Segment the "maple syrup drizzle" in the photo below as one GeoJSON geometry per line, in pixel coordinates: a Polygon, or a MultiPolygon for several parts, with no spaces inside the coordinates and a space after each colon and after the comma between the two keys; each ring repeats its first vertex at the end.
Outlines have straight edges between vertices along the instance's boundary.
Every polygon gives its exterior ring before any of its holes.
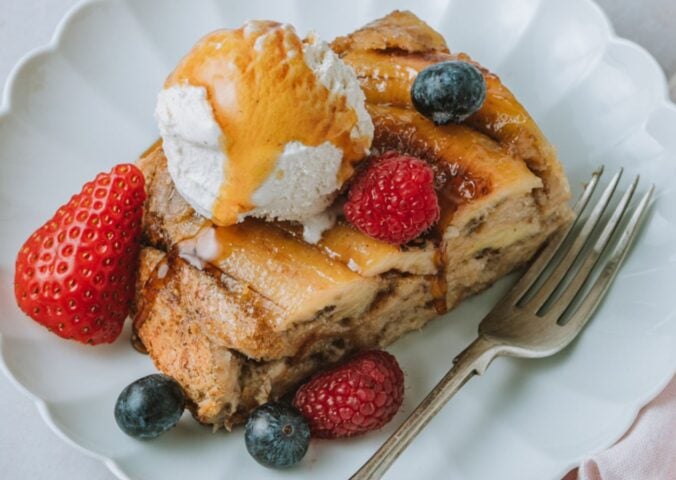
{"type": "Polygon", "coordinates": [[[140,159],[144,159],[148,157],[152,154],[157,150],[162,147],[162,142],[163,144],[162,138],[159,138],[139,156],[140,159]]]}
{"type": "MultiPolygon", "coordinates": [[[[433,297],[435,310],[440,315],[448,312],[447,297],[448,288],[446,272],[446,264],[444,260],[444,255],[441,248],[441,241],[437,245],[434,259],[437,270],[437,274],[432,277],[431,292],[433,297]]],[[[439,231],[435,227],[434,231],[439,231]]]]}
{"type": "MultiPolygon", "coordinates": [[[[236,122],[232,121],[233,108],[242,100],[247,106],[261,101],[245,88],[237,91],[235,96],[224,99],[214,79],[220,74],[220,82],[229,81],[237,85],[246,85],[244,78],[238,78],[241,73],[228,66],[228,62],[251,63],[251,52],[244,56],[245,49],[237,49],[237,43],[243,41],[244,29],[222,30],[205,37],[181,63],[168,79],[165,86],[187,83],[205,87],[214,106],[216,119],[228,138],[243,138],[247,140],[226,148],[231,165],[239,165],[247,178],[231,175],[229,185],[224,185],[220,197],[239,195],[237,208],[250,206],[247,198],[272,170],[280,146],[285,145],[282,135],[298,122],[297,116],[290,115],[281,119],[271,115],[271,122],[256,130],[247,128],[253,120],[242,115],[242,108],[237,112],[240,116],[236,122]],[[252,143],[252,132],[257,138],[266,137],[258,146],[260,155],[267,159],[256,168],[248,162],[247,142],[252,143]],[[222,80],[223,75],[228,69],[235,74],[233,78],[222,80]],[[230,59],[218,51],[236,52],[230,59]]],[[[441,246],[444,226],[449,224],[458,206],[490,193],[491,187],[485,180],[474,177],[457,163],[448,163],[434,147],[417,141],[416,125],[403,126],[394,119],[378,118],[372,114],[376,129],[373,144],[374,152],[392,150],[416,156],[430,162],[435,170],[440,206],[444,217],[427,235],[436,245],[435,264],[438,273],[433,276],[431,288],[435,309],[439,315],[448,311],[446,297],[447,291],[446,264],[441,246]]],[[[426,63],[434,63],[441,58],[424,58],[418,61],[413,56],[406,68],[398,68],[384,75],[383,82],[397,80],[394,84],[407,84],[415,78],[415,73],[426,63]]],[[[271,55],[261,62],[260,79],[268,79],[265,88],[272,88],[279,61],[278,57],[271,55]]],[[[321,100],[325,105],[327,96],[303,61],[301,81],[304,87],[317,88],[321,100]]],[[[152,305],[161,285],[155,282],[167,280],[157,278],[157,266],[149,281],[151,296],[143,305],[152,305]]],[[[147,314],[145,307],[135,318],[132,342],[137,341],[134,347],[143,346],[136,333],[146,319],[147,314]]],[[[275,43],[287,41],[280,24],[266,21],[264,31],[276,31],[275,43]]],[[[318,145],[325,138],[325,134],[317,136],[309,126],[303,143],[318,145]]],[[[289,106],[294,96],[280,96],[282,105],[276,104],[275,111],[294,111],[289,106]]],[[[363,149],[354,155],[343,174],[346,179],[352,172],[351,164],[362,158],[363,149]]],[[[344,60],[353,64],[358,73],[363,73],[362,80],[367,76],[367,70],[361,71],[360,59],[348,57],[344,60]]],[[[221,218],[235,218],[238,212],[221,207],[221,218]]],[[[350,110],[342,125],[354,125],[357,115],[350,110]]],[[[334,126],[323,126],[324,131],[334,128],[343,142],[347,131],[334,126]]],[[[399,104],[414,114],[407,94],[399,104]]],[[[378,103],[379,96],[365,88],[369,102],[378,103]]],[[[318,117],[310,121],[314,122],[331,117],[325,112],[318,112],[318,117]]],[[[302,51],[301,41],[295,35],[291,40],[302,51]]],[[[390,89],[386,92],[379,90],[382,95],[398,96],[390,89]]],[[[289,74],[290,66],[282,67],[284,77],[289,74]]],[[[347,158],[350,142],[346,142],[344,148],[347,158]]],[[[218,238],[221,246],[228,243],[225,238],[218,238]]],[[[220,237],[231,231],[218,232],[220,237]]],[[[156,142],[148,151],[158,148],[156,142]]],[[[363,82],[364,87],[374,82],[363,82]]],[[[340,108],[345,109],[344,98],[340,108]]]]}
{"type": "Polygon", "coordinates": [[[277,160],[288,143],[297,142],[314,147],[329,141],[343,152],[343,161],[338,180],[341,184],[352,174],[353,164],[362,159],[369,145],[367,138],[357,139],[351,138],[351,132],[358,122],[357,114],[347,103],[347,96],[332,94],[319,80],[304,58],[303,42],[291,27],[274,22],[252,22],[246,26],[235,30],[219,30],[204,37],[180,63],[165,83],[165,88],[177,85],[190,85],[205,88],[216,120],[223,132],[222,147],[227,156],[226,174],[212,212],[214,222],[222,226],[235,224],[241,214],[253,208],[252,195],[262,185],[273,170],[277,160]]]}
{"type": "MultiPolygon", "coordinates": [[[[446,273],[447,267],[442,247],[445,228],[451,224],[453,217],[459,206],[469,203],[490,193],[491,187],[489,180],[476,177],[465,167],[445,155],[442,142],[426,142],[421,138],[417,122],[428,122],[420,117],[419,114],[410,108],[400,108],[396,117],[373,105],[366,104],[374,120],[375,130],[373,149],[380,153],[391,150],[421,158],[431,165],[435,173],[435,189],[437,190],[441,214],[440,221],[425,235],[436,245],[435,264],[438,273],[433,276],[431,288],[435,309],[439,315],[448,311],[447,298],[448,287],[446,273]]],[[[444,135],[441,130],[438,135],[444,135]]]]}

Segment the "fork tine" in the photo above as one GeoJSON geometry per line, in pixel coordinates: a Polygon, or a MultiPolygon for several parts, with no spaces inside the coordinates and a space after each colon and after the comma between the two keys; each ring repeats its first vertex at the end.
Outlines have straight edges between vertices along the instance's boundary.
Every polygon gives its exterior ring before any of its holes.
{"type": "Polygon", "coordinates": [[[499,305],[512,305],[520,300],[536,281],[559,250],[570,233],[578,222],[595,190],[600,178],[603,173],[604,167],[600,166],[592,175],[584,190],[578,199],[573,209],[574,219],[566,228],[552,237],[548,244],[537,257],[525,273],[503,298],[499,305]]]}
{"type": "Polygon", "coordinates": [[[584,190],[576,202],[575,206],[573,208],[573,212],[576,221],[580,215],[587,205],[589,200],[593,194],[600,178],[605,170],[603,165],[599,167],[593,172],[591,177],[584,190]]]}
{"type": "Polygon", "coordinates": [[[648,207],[655,189],[653,184],[648,191],[642,198],[635,210],[626,228],[622,234],[610,257],[603,268],[599,276],[582,302],[572,316],[570,320],[563,328],[571,329],[576,332],[583,328],[600,304],[617,274],[633,242],[648,211],[648,207]]]}
{"type": "Polygon", "coordinates": [[[582,264],[562,293],[552,306],[550,310],[545,313],[545,316],[553,320],[558,320],[568,307],[587,280],[604,251],[607,247],[613,234],[627,211],[630,202],[639,182],[639,176],[637,176],[624,194],[593,247],[586,255],[582,264]]]}
{"type": "Polygon", "coordinates": [[[534,296],[527,302],[528,308],[537,311],[543,306],[552,294],[575,262],[587,241],[597,226],[602,216],[614,193],[623,172],[621,168],[613,177],[595,206],[579,234],[563,258],[534,296]]]}

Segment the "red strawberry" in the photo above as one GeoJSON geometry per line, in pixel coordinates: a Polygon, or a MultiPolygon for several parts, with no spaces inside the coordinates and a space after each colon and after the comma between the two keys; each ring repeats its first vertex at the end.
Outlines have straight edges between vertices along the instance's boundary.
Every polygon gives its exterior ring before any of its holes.
{"type": "Polygon", "coordinates": [[[145,197],[143,173],[132,164],[117,165],[110,173],[101,173],[66,204],[58,209],[53,218],[47,222],[30,236],[18,253],[15,274],[15,294],[17,303],[23,312],[61,337],[90,344],[109,343],[118,338],[129,309],[134,289],[134,281],[140,244],[142,208],[145,197]]]}
{"type": "Polygon", "coordinates": [[[438,221],[440,213],[437,196],[434,187],[434,172],[427,163],[417,158],[391,151],[374,160],[372,164],[358,175],[350,188],[344,210],[346,218],[362,232],[374,238],[393,244],[403,244],[415,239],[438,221]]]}
{"type": "Polygon", "coordinates": [[[297,391],[293,404],[309,421],[313,436],[321,438],[334,438],[355,436],[380,428],[390,421],[401,406],[404,389],[404,376],[395,358],[386,352],[374,350],[358,354],[346,363],[326,372],[319,373],[297,391]]]}

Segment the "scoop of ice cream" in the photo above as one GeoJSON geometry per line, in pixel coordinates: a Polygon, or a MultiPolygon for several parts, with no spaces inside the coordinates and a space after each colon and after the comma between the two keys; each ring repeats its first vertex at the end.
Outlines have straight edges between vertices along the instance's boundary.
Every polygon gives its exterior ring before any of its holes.
{"type": "Polygon", "coordinates": [[[373,138],[373,124],[365,108],[365,98],[353,70],[339,59],[327,44],[314,35],[302,41],[291,26],[266,21],[252,21],[235,30],[219,30],[202,39],[181,62],[167,80],[158,98],[156,113],[170,172],[178,191],[200,214],[223,226],[234,224],[247,216],[317,223],[317,216],[327,208],[344,182],[351,176],[354,164],[366,156],[373,138]]]}

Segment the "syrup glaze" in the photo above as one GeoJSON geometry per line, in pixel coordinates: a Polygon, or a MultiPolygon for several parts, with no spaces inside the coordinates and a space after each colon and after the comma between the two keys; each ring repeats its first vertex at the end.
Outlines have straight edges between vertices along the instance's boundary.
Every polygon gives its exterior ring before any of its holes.
{"type": "Polygon", "coordinates": [[[221,143],[228,159],[222,184],[212,212],[215,223],[225,226],[236,223],[241,214],[253,208],[252,195],[264,182],[273,170],[277,159],[289,142],[300,142],[308,146],[316,147],[328,141],[343,151],[343,161],[338,180],[340,185],[352,174],[353,164],[362,159],[369,146],[368,139],[351,139],[351,133],[358,121],[356,113],[348,104],[345,96],[333,94],[318,80],[315,73],[305,62],[303,52],[304,43],[290,26],[268,21],[256,21],[234,30],[219,30],[204,37],[180,63],[165,83],[165,88],[177,85],[191,85],[205,88],[216,120],[223,132],[221,143]]]}
{"type": "Polygon", "coordinates": [[[465,166],[474,156],[490,151],[490,147],[477,132],[463,125],[436,126],[411,108],[366,104],[374,122],[375,132],[373,147],[374,151],[382,152],[393,150],[420,158],[428,162],[435,171],[435,180],[441,214],[439,222],[423,237],[433,241],[436,247],[435,263],[438,274],[431,276],[431,291],[435,310],[439,315],[448,311],[447,298],[448,285],[446,271],[447,263],[444,257],[443,236],[446,229],[451,223],[458,208],[491,193],[492,187],[489,176],[476,176],[465,166]]]}
{"type": "Polygon", "coordinates": [[[478,133],[465,126],[459,125],[436,126],[412,109],[369,105],[368,109],[376,126],[373,148],[380,152],[393,150],[420,158],[428,162],[435,169],[436,187],[442,213],[438,228],[443,229],[449,225],[457,208],[489,194],[493,190],[488,176],[477,176],[470,171],[465,164],[478,150],[487,148],[478,133]]]}
{"type": "MultiPolygon", "coordinates": [[[[408,54],[403,48],[386,49],[354,50],[342,56],[343,60],[355,68],[367,97],[369,112],[373,117],[376,129],[374,148],[381,151],[392,149],[420,157],[430,162],[435,170],[442,216],[438,226],[426,234],[425,238],[433,240],[437,246],[435,261],[439,271],[432,279],[432,292],[437,313],[446,312],[446,274],[441,243],[444,229],[450,224],[457,208],[491,193],[493,189],[489,175],[484,175],[484,171],[466,168],[475,150],[471,144],[479,142],[481,148],[492,148],[477,138],[479,131],[505,144],[505,129],[521,127],[525,121],[523,111],[510,95],[503,95],[503,88],[496,76],[484,71],[492,95],[488,102],[509,103],[512,108],[500,108],[501,116],[495,117],[487,115],[494,110],[489,107],[466,125],[441,127],[434,126],[412,109],[409,92],[410,86],[418,71],[433,63],[455,59],[470,60],[463,55],[452,55],[444,51],[416,51],[408,54]],[[421,130],[438,129],[436,133],[420,137],[421,130]],[[389,115],[387,110],[396,111],[396,115],[389,115]]],[[[206,73],[198,72],[194,75],[203,86],[216,77],[206,69],[206,73]]],[[[281,28],[278,24],[267,22],[269,29],[281,28]]],[[[220,243],[228,244],[223,232],[219,236],[220,243]]],[[[221,41],[217,37],[212,44],[212,48],[217,48],[221,41]]],[[[178,82],[175,73],[168,82],[178,82]]]]}

